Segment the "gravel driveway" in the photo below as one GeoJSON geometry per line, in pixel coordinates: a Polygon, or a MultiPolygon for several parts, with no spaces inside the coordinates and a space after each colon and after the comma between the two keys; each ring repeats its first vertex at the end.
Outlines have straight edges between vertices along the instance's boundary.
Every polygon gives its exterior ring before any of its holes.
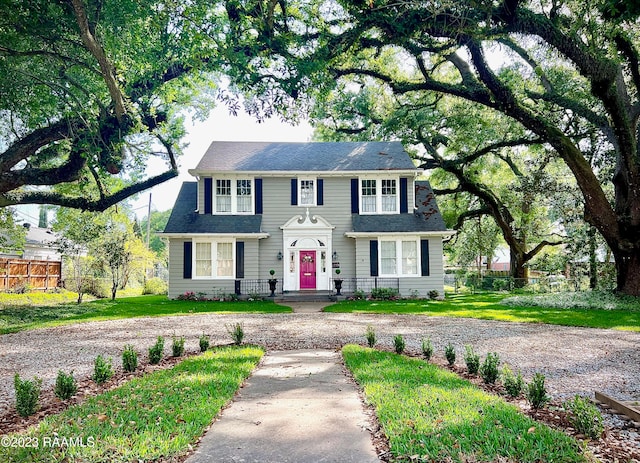
{"type": "Polygon", "coordinates": [[[243,323],[246,342],[260,344],[270,349],[338,348],[347,343],[365,343],[364,333],[368,324],[375,328],[380,345],[391,347],[396,333],[405,336],[408,351],[419,352],[422,337],[431,337],[438,357],[443,357],[444,346],[449,342],[456,346],[459,364],[463,365],[464,344],[471,344],[481,356],[490,351],[498,352],[502,361],[522,370],[526,381],[536,372],[546,374],[549,393],[556,398],[565,398],[578,393],[591,396],[597,390],[622,400],[640,400],[640,333],[609,330],[425,316],[311,313],[269,315],[257,314],[216,314],[132,319],[84,323],[54,328],[28,331],[0,336],[0,414],[13,404],[13,377],[16,372],[27,379],[36,375],[44,379],[44,388],[53,386],[58,370],[73,371],[77,378],[91,375],[95,357],[99,354],[113,357],[115,366],[120,367],[122,347],[128,343],[133,344],[146,360],[148,350],[159,334],[166,337],[166,355],[170,354],[172,335],[186,336],[186,350],[197,350],[199,334],[210,334],[212,344],[225,344],[231,342],[225,325],[243,323]]]}

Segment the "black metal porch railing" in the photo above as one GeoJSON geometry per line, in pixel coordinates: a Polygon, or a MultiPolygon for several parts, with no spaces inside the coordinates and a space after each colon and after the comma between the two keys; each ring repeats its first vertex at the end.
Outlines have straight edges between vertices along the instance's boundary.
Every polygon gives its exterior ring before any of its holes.
{"type": "Polygon", "coordinates": [[[337,279],[342,280],[342,285],[341,294],[352,294],[359,291],[369,294],[374,290],[382,288],[387,288],[397,290],[399,290],[399,278],[393,278],[369,277],[367,278],[338,278],[332,279],[332,286],[334,286],[333,281],[337,279]]]}
{"type": "MultiPolygon", "coordinates": [[[[258,295],[262,296],[271,294],[269,279],[240,279],[235,281],[235,295],[258,295]]],[[[275,292],[277,294],[282,293],[282,280],[277,280],[275,292]]]]}

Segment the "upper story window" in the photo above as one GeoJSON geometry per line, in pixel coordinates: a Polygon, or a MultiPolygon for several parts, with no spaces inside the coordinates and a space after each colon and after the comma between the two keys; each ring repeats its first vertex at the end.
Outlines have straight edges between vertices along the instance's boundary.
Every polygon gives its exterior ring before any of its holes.
{"type": "Polygon", "coordinates": [[[314,206],[316,203],[315,180],[311,179],[299,179],[299,195],[300,193],[299,201],[299,205],[304,206],[314,206]]]}
{"type": "Polygon", "coordinates": [[[397,179],[360,179],[360,213],[366,214],[381,213],[397,213],[399,209],[399,203],[397,179]]]}
{"type": "Polygon", "coordinates": [[[214,213],[243,214],[249,214],[253,212],[253,179],[215,179],[215,189],[214,193],[215,197],[215,208],[214,213]]]}

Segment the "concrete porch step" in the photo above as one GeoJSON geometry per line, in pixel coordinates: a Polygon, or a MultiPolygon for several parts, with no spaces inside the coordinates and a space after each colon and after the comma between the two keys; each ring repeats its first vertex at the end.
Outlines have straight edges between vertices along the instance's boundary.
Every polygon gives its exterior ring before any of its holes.
{"type": "Polygon", "coordinates": [[[311,291],[291,291],[275,295],[274,301],[279,303],[296,302],[325,302],[330,301],[333,294],[333,291],[323,290],[313,290],[311,291]]]}

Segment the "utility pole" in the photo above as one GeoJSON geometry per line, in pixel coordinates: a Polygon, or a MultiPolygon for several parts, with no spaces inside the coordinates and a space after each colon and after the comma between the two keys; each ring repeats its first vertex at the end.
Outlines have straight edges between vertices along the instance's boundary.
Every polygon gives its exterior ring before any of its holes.
{"type": "Polygon", "coordinates": [[[149,197],[147,221],[147,230],[146,243],[147,249],[149,249],[150,241],[150,220],[152,199],[152,195],[150,192],[149,197]]]}

